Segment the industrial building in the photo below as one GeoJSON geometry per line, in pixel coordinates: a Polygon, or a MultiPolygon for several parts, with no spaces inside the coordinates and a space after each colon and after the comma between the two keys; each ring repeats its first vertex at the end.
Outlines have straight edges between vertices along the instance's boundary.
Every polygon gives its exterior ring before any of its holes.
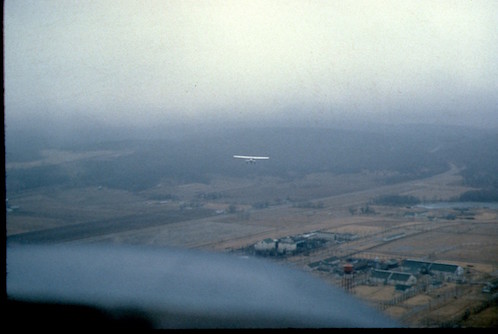
{"type": "Polygon", "coordinates": [[[289,237],[285,237],[287,238],[280,239],[277,244],[277,252],[280,254],[293,254],[297,252],[298,248],[302,248],[305,241],[304,239],[300,239],[296,240],[296,239],[289,237]]]}
{"type": "Polygon", "coordinates": [[[444,280],[451,281],[458,281],[463,279],[464,269],[458,265],[441,263],[423,261],[410,259],[407,259],[402,262],[401,266],[404,272],[408,272],[415,275],[424,274],[428,274],[435,275],[444,280]]]}
{"type": "Polygon", "coordinates": [[[372,282],[406,287],[411,287],[413,286],[418,282],[415,276],[409,273],[401,272],[386,270],[373,269],[370,274],[369,280],[372,282]]]}
{"type": "Polygon", "coordinates": [[[258,242],[254,245],[254,248],[256,252],[263,252],[263,253],[275,251],[276,249],[278,240],[269,238],[267,238],[258,242]]]}
{"type": "Polygon", "coordinates": [[[298,253],[315,249],[323,246],[328,241],[318,237],[313,233],[312,234],[293,236],[289,236],[279,239],[275,239],[267,238],[254,244],[254,250],[258,253],[264,255],[293,255],[298,253]]]}

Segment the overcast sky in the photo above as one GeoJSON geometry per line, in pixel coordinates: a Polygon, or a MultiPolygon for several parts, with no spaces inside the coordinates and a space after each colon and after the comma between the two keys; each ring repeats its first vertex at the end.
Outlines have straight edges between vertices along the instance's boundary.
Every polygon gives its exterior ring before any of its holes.
{"type": "Polygon", "coordinates": [[[110,124],[142,124],[181,121],[233,119],[244,122],[299,120],[304,124],[322,124],[342,118],[386,122],[442,122],[480,126],[498,126],[498,1],[379,1],[326,1],[277,1],[261,0],[204,1],[58,0],[45,1],[6,0],[4,6],[5,106],[6,120],[25,119],[38,115],[38,119],[88,120],[110,124]]]}

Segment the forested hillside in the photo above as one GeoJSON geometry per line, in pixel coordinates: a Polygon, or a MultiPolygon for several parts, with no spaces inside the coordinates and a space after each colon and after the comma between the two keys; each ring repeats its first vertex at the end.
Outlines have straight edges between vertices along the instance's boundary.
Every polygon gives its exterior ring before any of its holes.
{"type": "Polygon", "coordinates": [[[180,138],[154,139],[119,139],[66,141],[37,140],[35,145],[30,145],[30,139],[21,135],[18,141],[8,140],[6,162],[27,161],[40,159],[40,150],[49,148],[76,152],[98,150],[128,150],[132,154],[126,154],[110,159],[87,159],[58,164],[24,168],[7,169],[7,190],[12,192],[52,185],[77,187],[90,186],[102,186],[137,191],[154,186],[164,177],[181,182],[209,182],[211,175],[224,175],[238,177],[250,177],[256,175],[266,175],[287,178],[299,177],[314,172],[350,173],[384,171],[391,177],[385,182],[395,182],[432,175],[446,170],[451,163],[464,168],[463,173],[466,184],[491,191],[498,188],[498,149],[498,135],[491,131],[475,131],[459,128],[440,128],[432,126],[407,126],[403,128],[384,128],[356,130],[313,128],[262,128],[226,129],[222,131],[186,134],[180,138]],[[232,158],[233,154],[268,155],[270,160],[251,165],[232,158]]]}

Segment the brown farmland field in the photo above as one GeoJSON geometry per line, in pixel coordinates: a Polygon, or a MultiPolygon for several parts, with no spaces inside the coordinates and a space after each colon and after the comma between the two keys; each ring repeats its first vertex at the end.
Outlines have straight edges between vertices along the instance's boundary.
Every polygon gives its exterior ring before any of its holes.
{"type": "MultiPolygon", "coordinates": [[[[186,247],[218,252],[243,252],[265,238],[279,238],[309,233],[314,231],[357,235],[357,239],[280,259],[295,267],[306,270],[332,284],[340,286],[341,278],[333,274],[310,270],[308,264],[335,256],[344,261],[352,257],[371,259],[405,259],[410,258],[456,264],[465,270],[465,283],[442,282],[441,287],[433,291],[424,291],[406,298],[392,286],[357,283],[351,293],[410,327],[433,327],[456,325],[478,327],[485,327],[496,323],[496,307],[492,305],[474,312],[490,298],[481,292],[483,283],[494,278],[498,270],[498,209],[478,208],[463,212],[453,209],[428,209],[420,207],[399,207],[372,205],[371,200],[380,195],[412,195],[418,198],[448,200],[469,189],[462,186],[458,170],[454,166],[446,172],[429,178],[387,185],[378,174],[368,173],[337,175],[325,173],[315,174],[291,181],[267,177],[248,179],[226,178],[214,176],[209,184],[179,184],[165,180],[153,188],[136,193],[106,188],[66,188],[54,187],[16,194],[9,199],[10,210],[7,215],[7,237],[12,238],[25,235],[35,238],[41,232],[47,233],[65,227],[65,240],[55,234],[50,242],[139,244],[168,247],[186,247]],[[89,232],[82,237],[71,231],[71,225],[83,227],[88,226],[89,232]],[[95,229],[99,224],[109,226],[106,230],[95,229]],[[386,304],[394,299],[396,303],[386,304]]],[[[50,156],[65,160],[52,152],[50,156]]],[[[29,168],[23,165],[8,168],[29,168]]],[[[86,158],[73,155],[73,159],[86,158]]]]}

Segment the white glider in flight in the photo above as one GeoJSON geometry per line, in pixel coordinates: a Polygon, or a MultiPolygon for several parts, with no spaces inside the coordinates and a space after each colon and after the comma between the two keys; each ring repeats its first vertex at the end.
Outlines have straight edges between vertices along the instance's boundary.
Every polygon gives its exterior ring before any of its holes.
{"type": "Polygon", "coordinates": [[[240,159],[245,159],[246,163],[256,163],[256,160],[268,160],[269,158],[270,157],[260,156],[250,156],[234,155],[233,158],[240,159]]]}

